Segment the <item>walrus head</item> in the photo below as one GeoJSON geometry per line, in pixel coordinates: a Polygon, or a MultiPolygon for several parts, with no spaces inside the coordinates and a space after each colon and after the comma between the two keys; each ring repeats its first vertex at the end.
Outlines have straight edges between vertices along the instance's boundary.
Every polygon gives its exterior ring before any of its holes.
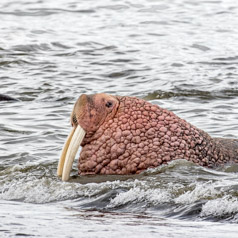
{"type": "Polygon", "coordinates": [[[82,94],[76,102],[73,111],[71,115],[71,122],[72,126],[76,127],[79,125],[88,133],[92,133],[98,130],[99,128],[104,122],[109,120],[114,117],[115,114],[117,109],[118,109],[119,101],[116,97],[109,95],[101,93],[102,94],[88,95],[82,94]]]}
{"type": "Polygon", "coordinates": [[[76,102],[73,110],[71,114],[71,124],[73,128],[67,139],[63,149],[61,157],[59,162],[57,174],[60,176],[62,175],[62,180],[66,182],[69,178],[70,172],[74,158],[79,148],[83,141],[86,133],[87,134],[86,139],[89,135],[93,135],[105,121],[112,119],[115,114],[117,110],[119,105],[119,101],[116,97],[101,93],[103,94],[88,95],[82,94],[76,102]]]}
{"type": "Polygon", "coordinates": [[[71,116],[71,123],[73,128],[65,143],[59,163],[57,174],[61,176],[63,181],[68,181],[74,158],[80,146],[82,147],[78,164],[78,171],[80,175],[93,174],[132,174],[139,173],[145,169],[155,167],[175,159],[186,159],[202,166],[206,166],[211,167],[217,163],[221,164],[229,160],[230,152],[224,149],[219,141],[215,141],[205,132],[193,126],[189,123],[175,115],[174,113],[141,99],[133,97],[123,97],[104,94],[86,95],[84,94],[79,97],[74,106],[71,116]]]}

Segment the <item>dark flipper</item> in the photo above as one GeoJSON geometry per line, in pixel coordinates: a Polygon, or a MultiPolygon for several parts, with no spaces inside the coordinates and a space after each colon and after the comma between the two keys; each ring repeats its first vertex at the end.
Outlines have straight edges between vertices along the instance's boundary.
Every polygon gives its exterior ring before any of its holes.
{"type": "Polygon", "coordinates": [[[7,95],[0,94],[0,101],[18,101],[18,99],[11,97],[7,95]]]}

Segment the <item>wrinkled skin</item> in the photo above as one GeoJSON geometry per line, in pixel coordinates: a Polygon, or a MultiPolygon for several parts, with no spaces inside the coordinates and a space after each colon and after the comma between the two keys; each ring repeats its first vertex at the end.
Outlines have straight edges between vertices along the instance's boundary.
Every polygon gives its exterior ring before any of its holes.
{"type": "Polygon", "coordinates": [[[148,168],[152,168],[176,159],[185,159],[202,166],[211,167],[224,164],[228,162],[238,162],[238,140],[215,138],[211,138],[208,134],[175,115],[174,113],[145,101],[134,97],[123,97],[104,94],[87,95],[83,94],[79,98],[74,107],[71,117],[71,122],[73,126],[79,125],[86,131],[86,135],[81,145],[82,149],[78,163],[78,170],[80,175],[91,174],[130,174],[139,173],[148,168]]]}

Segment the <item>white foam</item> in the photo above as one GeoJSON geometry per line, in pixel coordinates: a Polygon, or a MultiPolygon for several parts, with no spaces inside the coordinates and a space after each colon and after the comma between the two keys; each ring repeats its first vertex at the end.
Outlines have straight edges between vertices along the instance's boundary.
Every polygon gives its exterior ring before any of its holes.
{"type": "Polygon", "coordinates": [[[127,203],[131,203],[144,202],[151,203],[154,205],[171,201],[171,194],[167,191],[160,189],[145,189],[138,187],[134,187],[129,190],[129,191],[117,194],[116,198],[111,199],[110,203],[107,207],[111,208],[127,204],[127,203]]]}
{"type": "Polygon", "coordinates": [[[200,215],[201,217],[212,216],[221,216],[234,214],[238,212],[238,202],[237,198],[232,197],[229,195],[223,196],[225,197],[214,199],[216,200],[211,200],[207,202],[202,206],[202,210],[200,215]]]}
{"type": "Polygon", "coordinates": [[[11,167],[9,167],[1,171],[0,172],[0,176],[3,175],[8,174],[8,175],[10,174],[15,175],[15,172],[21,172],[23,170],[28,169],[33,167],[37,167],[39,165],[34,162],[27,161],[26,163],[22,164],[16,164],[11,167]]]}
{"type": "Polygon", "coordinates": [[[213,184],[209,182],[207,183],[194,183],[189,187],[195,187],[190,191],[188,191],[176,198],[174,200],[175,203],[186,204],[191,204],[199,200],[204,199],[212,198],[217,197],[220,193],[221,195],[221,191],[217,190],[213,184]]]}
{"type": "Polygon", "coordinates": [[[108,182],[100,184],[92,183],[83,185],[78,183],[73,183],[63,182],[59,179],[53,178],[38,178],[31,176],[27,178],[20,178],[11,180],[13,181],[7,182],[5,181],[0,190],[0,199],[9,200],[20,200],[25,202],[34,203],[46,203],[55,201],[59,201],[77,198],[80,197],[89,198],[98,194],[106,188],[108,189],[112,189],[117,186],[118,181],[114,182],[108,182]]]}

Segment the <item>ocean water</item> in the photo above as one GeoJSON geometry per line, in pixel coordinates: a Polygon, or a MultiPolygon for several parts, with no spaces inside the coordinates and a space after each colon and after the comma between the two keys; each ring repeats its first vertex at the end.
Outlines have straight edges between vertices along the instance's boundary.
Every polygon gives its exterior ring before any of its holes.
{"type": "Polygon", "coordinates": [[[65,140],[70,130],[70,113],[77,98],[83,93],[89,94],[102,92],[120,95],[136,96],[168,109],[215,137],[238,138],[238,53],[238,2],[234,0],[168,0],[160,1],[156,0],[122,1],[116,0],[82,1],[24,0],[18,1],[0,0],[0,93],[12,96],[20,100],[12,102],[0,102],[0,237],[146,237],[183,237],[236,238],[238,230],[238,165],[229,165],[214,170],[203,168],[181,159],[154,169],[150,169],[138,175],[116,176],[117,175],[77,176],[77,160],[73,166],[72,176],[69,182],[62,182],[56,175],[58,160],[65,140]]]}

